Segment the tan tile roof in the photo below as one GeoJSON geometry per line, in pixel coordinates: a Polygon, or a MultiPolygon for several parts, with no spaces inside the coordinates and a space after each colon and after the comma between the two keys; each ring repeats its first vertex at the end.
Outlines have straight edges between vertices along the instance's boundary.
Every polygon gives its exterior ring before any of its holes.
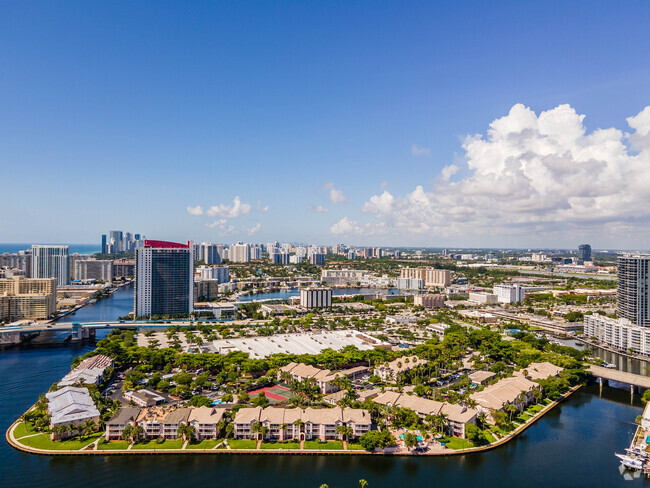
{"type": "Polygon", "coordinates": [[[487,408],[499,410],[507,403],[514,403],[520,393],[530,391],[539,385],[527,379],[520,374],[517,374],[513,377],[505,378],[479,392],[473,393],[470,397],[480,405],[487,408]]]}
{"type": "Polygon", "coordinates": [[[252,408],[242,408],[238,410],[235,416],[234,423],[240,424],[241,423],[248,424],[254,421],[259,421],[260,416],[262,409],[261,407],[254,407],[252,408]]]}
{"type": "Polygon", "coordinates": [[[472,420],[478,415],[478,411],[474,409],[455,404],[444,403],[442,409],[442,413],[446,415],[449,420],[460,423],[466,423],[472,420]]]}
{"type": "Polygon", "coordinates": [[[531,363],[526,369],[528,373],[528,377],[532,379],[545,379],[551,376],[557,376],[564,368],[556,366],[549,362],[544,362],[540,363],[531,363]]]}
{"type": "Polygon", "coordinates": [[[475,383],[479,383],[479,384],[497,375],[495,373],[488,371],[476,371],[468,375],[470,379],[470,380],[475,383]]]}
{"type": "Polygon", "coordinates": [[[225,408],[217,408],[213,407],[203,406],[204,407],[192,408],[189,417],[189,422],[195,422],[201,424],[215,424],[222,420],[223,415],[226,410],[225,408]]]}

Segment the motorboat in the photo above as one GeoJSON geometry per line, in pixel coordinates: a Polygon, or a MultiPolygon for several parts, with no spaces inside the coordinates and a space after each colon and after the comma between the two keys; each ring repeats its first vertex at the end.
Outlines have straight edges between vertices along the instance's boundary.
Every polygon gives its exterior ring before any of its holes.
{"type": "Polygon", "coordinates": [[[643,469],[643,462],[638,458],[627,455],[615,453],[615,456],[620,459],[622,465],[629,469],[638,470],[643,469]]]}

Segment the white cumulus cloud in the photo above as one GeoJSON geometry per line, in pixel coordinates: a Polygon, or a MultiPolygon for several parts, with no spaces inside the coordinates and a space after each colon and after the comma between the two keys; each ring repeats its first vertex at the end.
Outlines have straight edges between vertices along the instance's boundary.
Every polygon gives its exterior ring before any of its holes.
{"type": "Polygon", "coordinates": [[[253,235],[258,232],[261,228],[261,224],[258,222],[256,225],[249,229],[248,228],[248,233],[249,235],[253,235]]]}
{"type": "Polygon", "coordinates": [[[186,209],[189,214],[192,215],[198,216],[203,214],[203,209],[201,205],[198,205],[194,207],[190,206],[187,206],[186,209]]]}
{"type": "Polygon", "coordinates": [[[329,198],[332,204],[336,204],[345,202],[346,198],[344,197],[343,192],[339,190],[334,187],[333,183],[329,182],[325,184],[324,183],[323,188],[329,190],[329,198]]]}
{"type": "Polygon", "coordinates": [[[412,192],[402,195],[394,195],[385,190],[379,195],[374,195],[363,205],[362,210],[374,216],[376,221],[363,224],[344,219],[332,226],[332,233],[350,232],[361,227],[366,232],[368,226],[399,236],[405,235],[458,236],[476,235],[503,236],[524,235],[533,231],[538,235],[561,234],[569,229],[573,232],[611,233],[635,229],[644,231],[650,221],[650,114],[650,106],[627,120],[631,133],[625,133],[613,127],[588,131],[583,123],[585,118],[568,105],[562,105],[538,114],[518,103],[504,116],[493,121],[485,134],[467,136],[462,146],[465,163],[445,166],[431,188],[417,184],[412,192]],[[456,181],[449,179],[463,168],[465,176],[456,181]]]}
{"type": "Polygon", "coordinates": [[[355,221],[349,220],[346,216],[338,222],[332,225],[330,229],[331,233],[337,235],[346,234],[357,233],[361,230],[355,221]]]}
{"type": "Polygon", "coordinates": [[[229,219],[236,218],[242,215],[248,214],[251,210],[251,205],[247,203],[242,203],[240,197],[236,195],[231,205],[220,204],[215,206],[211,206],[206,212],[207,216],[227,218],[229,219]]]}

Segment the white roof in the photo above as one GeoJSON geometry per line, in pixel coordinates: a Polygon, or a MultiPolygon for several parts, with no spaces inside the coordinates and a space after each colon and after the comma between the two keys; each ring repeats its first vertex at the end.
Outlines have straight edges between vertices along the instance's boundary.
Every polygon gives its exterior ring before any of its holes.
{"type": "Polygon", "coordinates": [[[100,414],[86,388],[65,387],[54,392],[50,392],[45,395],[48,401],[48,409],[51,415],[51,425],[58,425],[100,416],[100,414]]]}

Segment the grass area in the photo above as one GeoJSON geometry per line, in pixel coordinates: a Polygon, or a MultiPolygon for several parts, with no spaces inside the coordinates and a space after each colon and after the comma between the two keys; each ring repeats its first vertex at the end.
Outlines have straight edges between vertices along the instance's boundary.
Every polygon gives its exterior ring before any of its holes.
{"type": "Polygon", "coordinates": [[[33,424],[26,422],[22,422],[16,425],[14,432],[14,436],[17,438],[24,437],[24,436],[38,433],[34,428],[33,424]]]}
{"type": "Polygon", "coordinates": [[[129,442],[125,441],[109,441],[104,443],[99,443],[98,450],[125,450],[129,447],[129,442]]]}
{"type": "Polygon", "coordinates": [[[468,440],[455,437],[449,437],[442,441],[445,442],[445,446],[451,449],[455,450],[469,448],[475,446],[468,440]]]}
{"type": "Polygon", "coordinates": [[[219,440],[205,440],[198,442],[191,443],[185,448],[188,449],[211,449],[213,448],[223,440],[221,439],[217,439],[219,440]]]}
{"type": "Polygon", "coordinates": [[[300,442],[288,441],[290,442],[263,442],[261,445],[261,449],[293,449],[300,450],[300,442]]]}
{"type": "Polygon", "coordinates": [[[529,414],[525,412],[523,412],[523,413],[516,417],[516,421],[520,423],[523,423],[527,421],[533,417],[529,414]]]}
{"type": "Polygon", "coordinates": [[[352,443],[348,442],[347,447],[348,450],[365,450],[360,444],[356,443],[352,443]]]}
{"type": "Polygon", "coordinates": [[[490,431],[486,430],[484,432],[485,436],[490,443],[492,443],[496,441],[495,437],[494,436],[490,431]]]}
{"type": "Polygon", "coordinates": [[[253,440],[228,439],[228,445],[233,449],[256,449],[257,445],[257,441],[253,440]]]}
{"type": "Polygon", "coordinates": [[[541,401],[540,403],[546,406],[547,405],[549,405],[552,401],[550,399],[546,398],[542,400],[541,401]]]}
{"type": "Polygon", "coordinates": [[[534,415],[538,413],[542,410],[543,410],[544,406],[538,404],[532,406],[527,409],[526,408],[526,412],[530,414],[530,415],[534,415]]]}
{"type": "Polygon", "coordinates": [[[309,450],[309,449],[318,450],[342,450],[343,448],[342,442],[338,441],[327,441],[323,442],[315,440],[309,441],[304,441],[304,449],[309,450]]]}
{"type": "Polygon", "coordinates": [[[39,449],[52,450],[79,450],[90,444],[102,435],[104,433],[99,433],[81,438],[74,438],[70,440],[60,441],[50,441],[50,434],[44,433],[31,437],[27,437],[21,440],[20,443],[27,446],[39,449]]]}
{"type": "Polygon", "coordinates": [[[135,444],[132,449],[139,449],[160,450],[173,449],[181,449],[183,445],[183,440],[167,440],[163,443],[159,443],[155,440],[152,441],[135,444]]]}

